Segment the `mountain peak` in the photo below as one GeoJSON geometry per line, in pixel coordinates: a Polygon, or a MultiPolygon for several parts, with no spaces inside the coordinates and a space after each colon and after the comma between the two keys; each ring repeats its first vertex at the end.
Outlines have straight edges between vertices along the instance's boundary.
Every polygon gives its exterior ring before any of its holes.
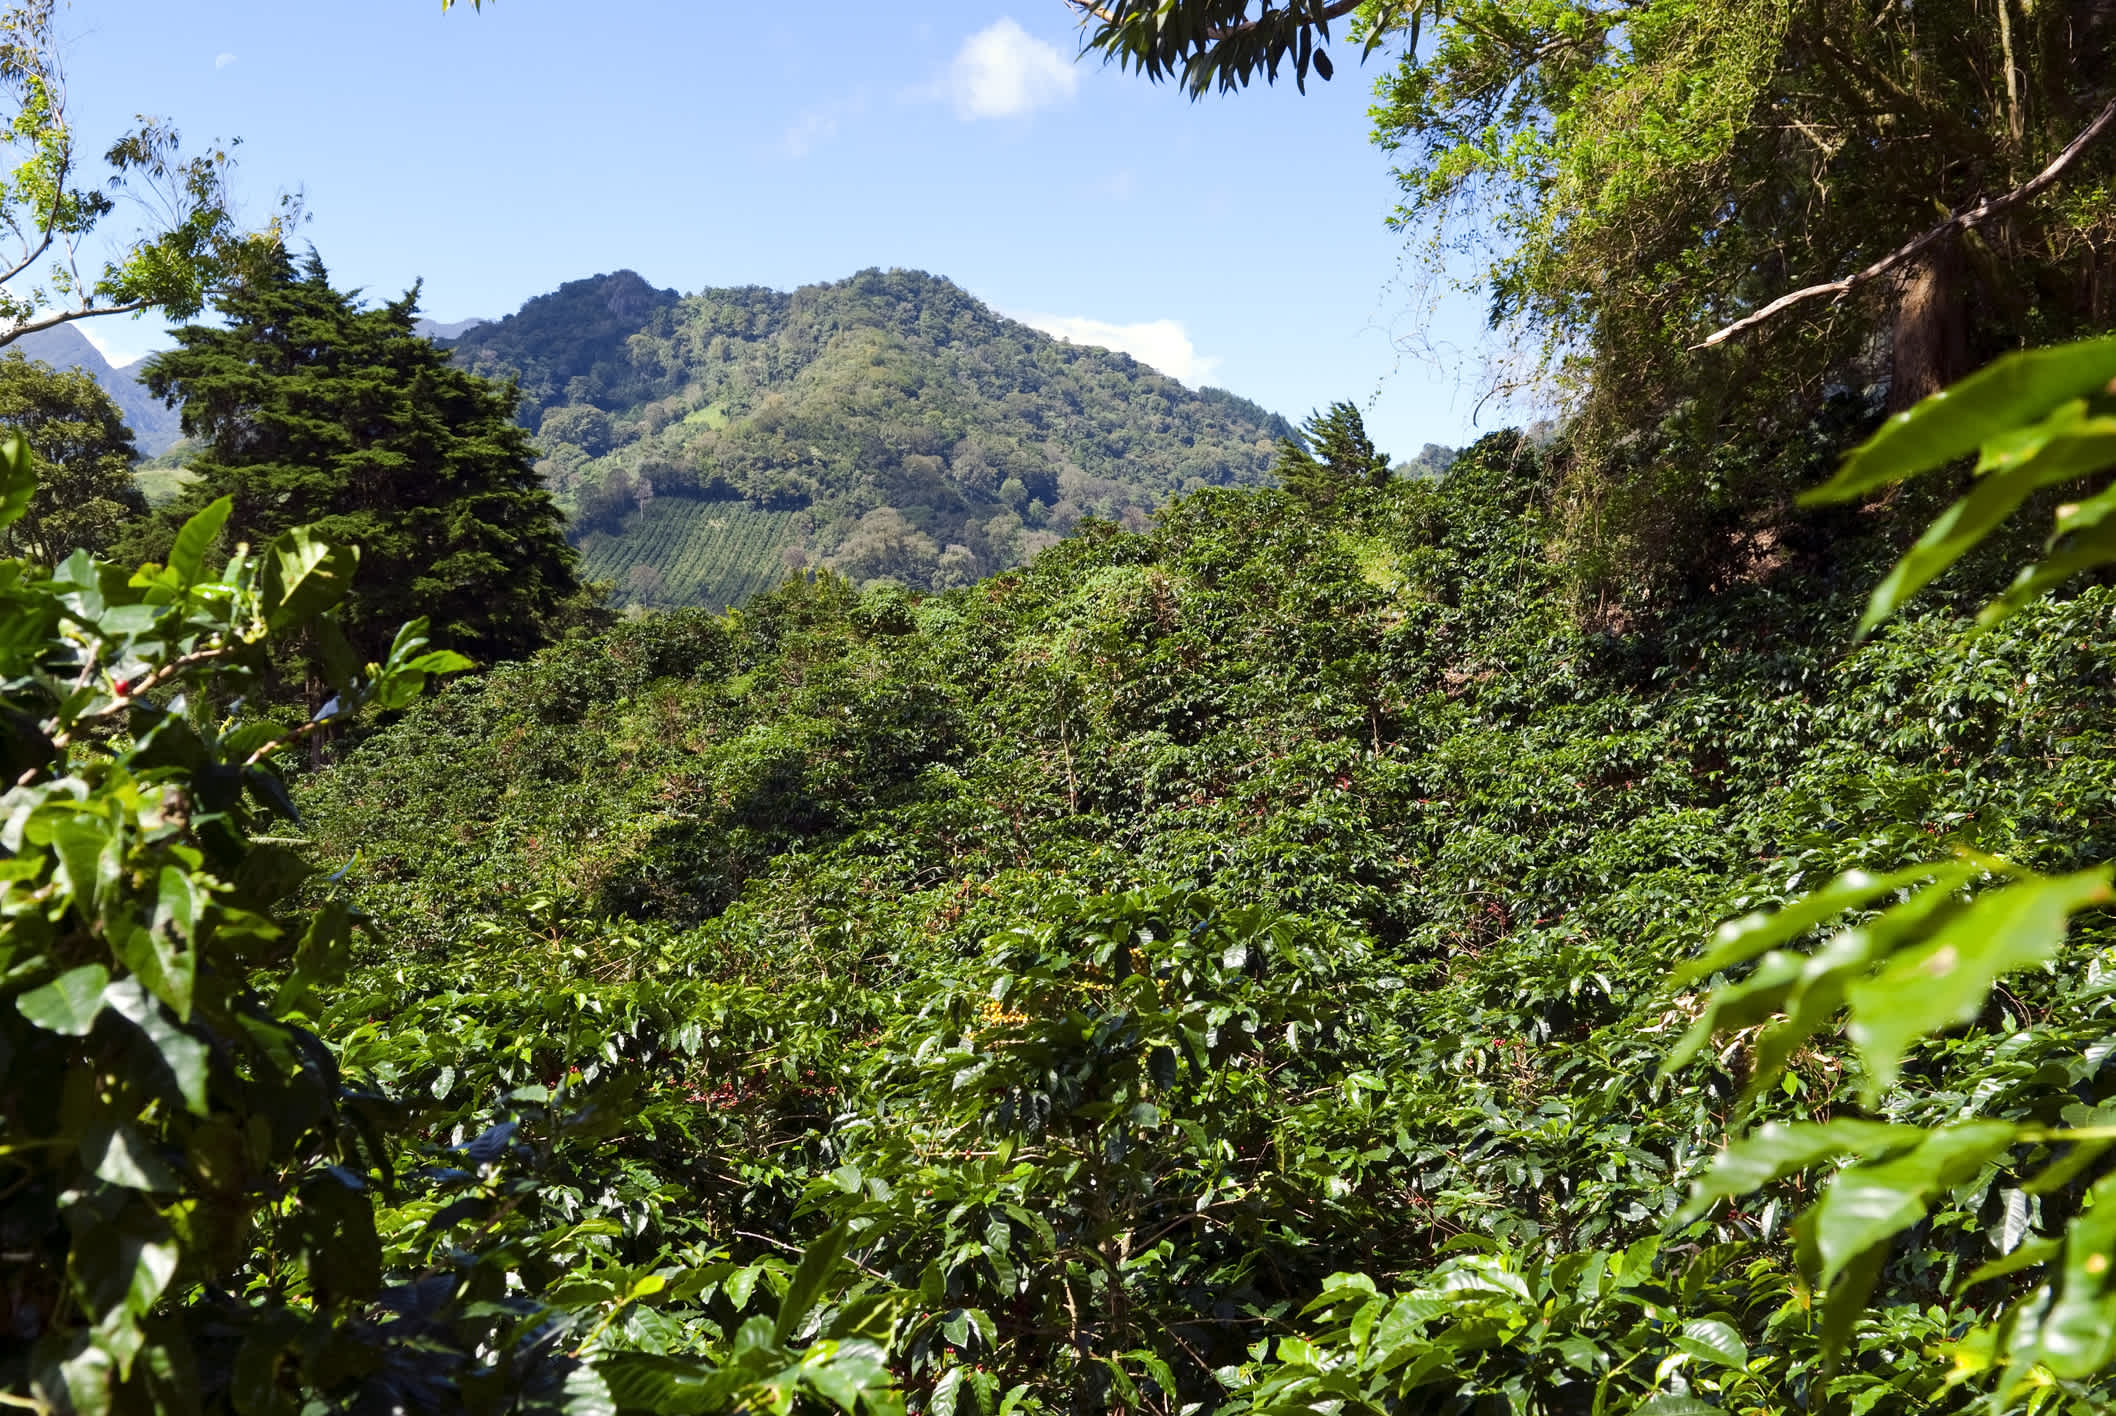
{"type": "Polygon", "coordinates": [[[455,358],[478,372],[515,379],[544,455],[539,471],[571,514],[586,573],[635,603],[725,605],[783,578],[789,566],[822,564],[855,579],[940,589],[1031,558],[1089,516],[1136,526],[1168,498],[1202,486],[1267,483],[1276,439],[1291,431],[1276,415],[1227,393],[1196,391],[1117,352],[1064,343],[996,312],[952,281],[921,270],[872,268],[787,293],[756,286],[677,295],[626,269],[570,282],[454,343],[455,358]]]}
{"type": "Polygon", "coordinates": [[[180,415],[150,394],[137,378],[141,360],[114,367],[87,337],[71,324],[62,324],[19,337],[4,349],[58,368],[76,368],[92,376],[118,406],[134,438],[135,446],[142,455],[152,457],[165,451],[181,437],[180,415]]]}

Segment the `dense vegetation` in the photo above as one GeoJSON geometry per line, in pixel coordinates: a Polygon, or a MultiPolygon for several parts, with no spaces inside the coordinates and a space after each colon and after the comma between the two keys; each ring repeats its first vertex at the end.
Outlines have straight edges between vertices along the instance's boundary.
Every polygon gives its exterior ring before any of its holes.
{"type": "MultiPolygon", "coordinates": [[[[1187,489],[1263,483],[1275,440],[1289,431],[1278,417],[1220,390],[1192,391],[1118,353],[1066,344],[999,316],[949,282],[915,272],[869,270],[844,281],[785,293],[755,288],[705,291],[688,297],[653,288],[630,271],[570,283],[503,320],[475,327],[452,345],[459,362],[480,373],[520,380],[524,423],[537,433],[546,480],[573,514],[575,535],[637,536],[653,498],[680,497],[800,513],[803,556],[862,582],[885,578],[919,589],[955,586],[1028,559],[1089,515],[1130,522],[1187,489]]],[[[616,586],[619,599],[724,608],[760,575],[777,575],[784,543],[727,547],[720,577],[681,569],[687,548],[607,554],[657,570],[666,586],[696,587],[669,598],[616,586]]]]}
{"type": "Polygon", "coordinates": [[[2101,0],[1928,0],[1913,6],[1746,0],[1306,0],[1068,0],[1087,26],[1089,48],[1198,94],[1288,75],[1306,83],[1362,56],[1376,62],[1375,138],[1393,167],[1401,199],[1393,216],[1433,281],[1474,276],[1494,325],[1492,385],[1559,399],[1572,415],[1574,458],[1560,479],[1567,571],[1584,597],[1666,597],[1725,573],[1743,534],[1769,533],[1787,518],[1807,460],[1806,428],[1868,398],[1899,411],[2001,352],[2107,329],[2116,310],[2110,224],[2116,220],[2116,11],[2101,0]]]}
{"type": "MultiPolygon", "coordinates": [[[[939,281],[893,272],[799,292],[658,293],[628,274],[578,284],[464,340],[454,365],[413,327],[414,297],[368,310],[273,243],[232,236],[211,162],[183,167],[152,127],[111,160],[188,181],[191,205],[82,298],[219,311],[149,372],[203,448],[196,481],[132,534],[144,564],[58,549],[138,513],[116,410],[86,376],[0,365],[0,1020],[0,1403],[40,1413],[1024,1416],[1063,1410],[1342,1416],[1453,1412],[2101,1411],[2116,1403],[2115,680],[2116,487],[2077,484],[2116,465],[2116,338],[2009,354],[1914,405],[1910,397],[2007,346],[2100,323],[2104,107],[2035,178],[1997,197],[2104,97],[2104,4],[1844,13],[1737,3],[1081,0],[1092,48],[1204,89],[1330,75],[1329,24],[1399,53],[1379,115],[1384,145],[1421,152],[1404,218],[1477,211],[1503,246],[1486,286],[1585,392],[1565,432],[1425,451],[1404,477],[1341,402],[1294,431],[1250,406],[1026,335],[939,281]],[[716,601],[797,572],[734,609],[649,611],[591,633],[547,483],[562,486],[636,606],[716,601]],[[1984,192],[1882,263],[1705,332],[1794,278],[1837,272],[1917,215],[1902,181],[1984,192]],[[2072,167],[2083,201],[2041,202],[2072,167]]],[[[21,167],[0,225],[84,235],[111,207],[77,186],[39,4],[0,15],[21,167]]],[[[9,291],[0,344],[42,315],[9,291]]]]}
{"type": "MultiPolygon", "coordinates": [[[[1318,1371],[1373,1294],[1429,1294],[1387,1321],[1398,1354],[1366,1399],[1424,1410],[1488,1394],[1555,1411],[1679,1394],[1774,1410],[1820,1399],[1824,1327],[1785,1242],[1793,1195],[1671,1225],[1689,1184],[1723,1139],[1744,1056],[1658,1076],[1700,1000],[1665,981],[1715,923],[1847,867],[1934,860],[1966,842],[2046,869],[2086,864],[2114,845],[2103,812],[2116,709],[2096,664],[2116,607],[2102,590],[2029,612],[1957,658],[1946,613],[1914,617],[1847,657],[1845,635],[1889,548],[1853,534],[1627,635],[1580,631],[1546,552],[1548,465],[1510,436],[1473,448],[1442,483],[1352,484],[1328,505],[1289,493],[1196,493],[1141,536],[1095,526],[1019,571],[924,601],[822,575],[728,615],[659,616],[444,692],[309,790],[314,830],[396,943],[356,976],[333,1033],[402,1097],[435,1095],[465,1134],[506,1113],[505,1088],[581,1070],[644,1099],[630,1140],[569,1161],[560,1184],[617,1221],[604,1292],[700,1243],[753,1263],[850,1224],[855,1274],[909,1292],[899,1370],[933,1408],[1244,1405],[1318,1371]]],[[[1946,1345],[2006,1292],[1955,1280],[2060,1224],[2077,1189],[2026,1197],[2005,1165],[1987,1165],[1893,1258],[1881,1303],[1831,1390],[1866,1409],[1913,1410],[1945,1397],[1946,1345]]],[[[2012,979],[1968,1029],[1919,1053],[1883,1117],[2042,1116],[2099,1105],[2101,933],[2090,931],[2047,973],[2012,979]]],[[[1799,1053],[1761,1118],[1828,1117],[1848,1105],[1860,1065],[1826,1037],[1799,1053]]],[[[633,1309],[612,1340],[654,1346],[667,1319],[731,1321],[722,1298],[633,1309]]]]}
{"type": "Polygon", "coordinates": [[[137,452],[119,408],[95,378],[78,369],[57,369],[12,350],[0,356],[0,426],[23,440],[31,452],[37,471],[37,488],[19,519],[0,531],[0,551],[46,564],[55,564],[76,547],[105,554],[146,511],[146,501],[132,475],[137,452]]]}

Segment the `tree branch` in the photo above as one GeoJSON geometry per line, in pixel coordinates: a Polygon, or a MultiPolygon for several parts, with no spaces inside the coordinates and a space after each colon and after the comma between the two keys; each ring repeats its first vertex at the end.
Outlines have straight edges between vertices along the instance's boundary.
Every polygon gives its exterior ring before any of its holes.
{"type": "Polygon", "coordinates": [[[20,324],[0,331],[0,347],[4,347],[27,335],[79,320],[122,314],[136,314],[151,307],[152,302],[144,298],[121,303],[101,306],[90,305],[52,312],[26,320],[20,324]]]}
{"type": "MultiPolygon", "coordinates": [[[[1263,22],[1261,18],[1253,20],[1245,20],[1235,24],[1204,31],[1202,36],[1209,42],[1221,42],[1236,35],[1252,31],[1260,27],[1263,22]]],[[[1355,11],[1363,0],[1334,0],[1315,18],[1303,23],[1326,24],[1355,11]]],[[[1066,0],[1072,7],[1108,24],[1117,24],[1119,19],[1094,0],[1066,0]]]]}
{"type": "Polygon", "coordinates": [[[1826,296],[1837,299],[1918,256],[1949,235],[1966,230],[2035,197],[2054,184],[2079,155],[2116,125],[2116,99],[2112,99],[2101,111],[2037,176],[2006,194],[1975,203],[1876,262],[1841,280],[1809,286],[1786,294],[1758,310],[1718,330],[1690,348],[1695,351],[1721,344],[1758,326],[1795,304],[1826,296]]]}

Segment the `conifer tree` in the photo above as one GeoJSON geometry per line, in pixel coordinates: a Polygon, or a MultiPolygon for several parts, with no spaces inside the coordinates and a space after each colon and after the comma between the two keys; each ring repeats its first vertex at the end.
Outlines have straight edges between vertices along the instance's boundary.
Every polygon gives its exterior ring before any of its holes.
{"type": "Polygon", "coordinates": [[[1273,470],[1287,490],[1319,506],[1331,505],[1350,488],[1378,488],[1388,483],[1391,473],[1388,457],[1378,452],[1365,430],[1361,414],[1353,404],[1341,400],[1322,413],[1312,415],[1304,422],[1301,438],[1282,438],[1273,470]]]}
{"type": "Polygon", "coordinates": [[[383,656],[396,625],[416,616],[430,617],[434,642],[487,662],[523,656],[552,641],[584,600],[560,512],[534,470],[534,447],[514,419],[515,389],[452,366],[441,349],[412,331],[418,291],[375,309],[333,286],[314,252],[301,262],[284,253],[216,301],[226,327],[188,326],[176,334],[180,348],[155,357],[143,376],[152,393],[182,407],[183,428],[205,451],[191,466],[200,478],[165,514],[140,552],[157,556],[184,517],[222,494],[234,499],[226,536],[256,544],[299,524],[334,542],[359,547],[361,559],[344,619],[351,648],[364,660],[383,656]]]}

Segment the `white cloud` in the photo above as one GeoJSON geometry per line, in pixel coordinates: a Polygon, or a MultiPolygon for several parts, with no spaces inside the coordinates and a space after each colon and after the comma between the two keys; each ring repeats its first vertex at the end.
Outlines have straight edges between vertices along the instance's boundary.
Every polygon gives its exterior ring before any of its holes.
{"type": "Polygon", "coordinates": [[[781,140],[782,149],[788,156],[798,159],[806,156],[818,145],[836,136],[840,126],[836,116],[829,111],[815,110],[805,114],[785,131],[781,140]]]}
{"type": "Polygon", "coordinates": [[[114,368],[122,368],[169,344],[165,331],[157,325],[142,320],[126,318],[104,318],[75,321],[71,326],[86,338],[114,368]]]}
{"type": "Polygon", "coordinates": [[[1003,19],[970,37],[955,58],[943,89],[953,102],[959,116],[966,119],[1015,117],[1069,99],[1078,87],[1078,67],[1053,45],[1035,38],[1009,17],[1003,19]]]}
{"type": "Polygon", "coordinates": [[[237,62],[238,56],[231,52],[221,52],[215,56],[214,67],[219,71],[237,62]]]}
{"type": "Polygon", "coordinates": [[[1197,385],[1211,378],[1221,360],[1200,355],[1182,323],[1171,318],[1123,325],[1080,317],[1024,314],[1013,317],[1033,328],[1074,343],[1102,347],[1124,353],[1182,382],[1197,385]]]}

